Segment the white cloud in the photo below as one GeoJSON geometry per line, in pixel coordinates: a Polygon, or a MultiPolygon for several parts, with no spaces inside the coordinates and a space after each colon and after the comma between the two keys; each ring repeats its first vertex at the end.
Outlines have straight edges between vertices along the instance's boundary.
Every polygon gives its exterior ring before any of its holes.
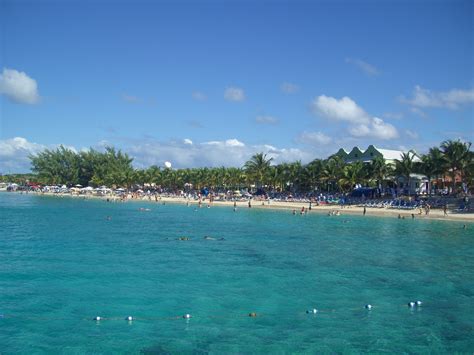
{"type": "Polygon", "coordinates": [[[224,98],[229,101],[240,102],[245,100],[245,94],[243,89],[236,87],[228,87],[227,89],[226,87],[224,94],[224,98]]]}
{"type": "Polygon", "coordinates": [[[401,119],[404,117],[403,113],[395,112],[387,112],[383,114],[383,116],[384,118],[400,120],[401,119]]]}
{"type": "Polygon", "coordinates": [[[145,101],[144,100],[138,97],[133,95],[123,94],[122,96],[122,100],[129,103],[136,104],[141,104],[145,101]]]}
{"type": "Polygon", "coordinates": [[[339,100],[333,97],[322,95],[313,100],[311,104],[313,112],[321,115],[329,119],[337,121],[350,122],[349,133],[355,137],[368,137],[386,140],[393,139],[398,137],[398,131],[392,124],[388,123],[377,117],[372,117],[368,114],[349,97],[344,97],[339,100]]]}
{"type": "Polygon", "coordinates": [[[30,168],[30,164],[29,155],[37,153],[48,147],[40,144],[30,142],[24,138],[20,137],[15,137],[10,139],[0,140],[0,173],[5,174],[10,173],[27,172],[30,168]]]}
{"type": "Polygon", "coordinates": [[[339,100],[333,97],[322,95],[312,100],[311,106],[314,113],[318,113],[330,119],[355,123],[366,123],[370,120],[368,114],[349,97],[344,97],[339,100]]]}
{"type": "Polygon", "coordinates": [[[362,60],[354,58],[346,58],[346,63],[352,64],[359,68],[360,69],[365,73],[370,76],[374,76],[379,74],[380,73],[378,69],[374,66],[362,60]]]}
{"type": "Polygon", "coordinates": [[[415,132],[407,129],[408,130],[405,130],[406,135],[410,138],[413,139],[418,139],[419,137],[418,133],[415,132]]]}
{"type": "MultiPolygon", "coordinates": [[[[242,167],[247,160],[257,153],[262,152],[273,158],[275,164],[300,160],[305,164],[323,153],[323,149],[307,151],[296,148],[281,148],[266,144],[249,145],[237,139],[233,139],[211,141],[199,143],[194,141],[189,145],[190,140],[185,139],[163,142],[152,139],[124,140],[123,145],[117,146],[114,142],[102,141],[94,145],[94,149],[103,150],[105,146],[115,146],[134,158],[133,165],[138,168],[146,168],[152,165],[163,166],[166,161],[171,162],[174,168],[215,167],[224,166],[242,167]]],[[[45,145],[29,142],[26,138],[17,137],[0,141],[0,173],[9,173],[28,172],[30,168],[30,162],[28,155],[35,154],[45,149],[57,149],[58,144],[45,145]]],[[[89,148],[76,149],[70,146],[65,146],[75,151],[88,150],[89,148]]]]}
{"type": "Polygon", "coordinates": [[[391,124],[385,122],[381,119],[376,117],[372,117],[369,124],[361,124],[353,126],[349,130],[350,134],[356,137],[368,137],[385,140],[393,139],[399,136],[397,129],[391,124]]]}
{"type": "Polygon", "coordinates": [[[39,102],[40,98],[36,81],[25,73],[12,69],[4,68],[2,73],[0,75],[0,94],[4,95],[14,102],[22,104],[35,104],[39,102]]]}
{"type": "Polygon", "coordinates": [[[197,101],[205,101],[207,99],[207,95],[200,91],[194,91],[192,94],[192,98],[196,100],[197,101]]]}
{"type": "Polygon", "coordinates": [[[278,119],[272,116],[262,115],[260,115],[256,117],[255,121],[260,124],[264,124],[273,125],[277,124],[279,121],[278,119]]]}
{"type": "Polygon", "coordinates": [[[411,106],[410,111],[413,113],[423,118],[427,118],[428,117],[426,113],[422,110],[416,107],[412,107],[411,106]]]}
{"type": "Polygon", "coordinates": [[[280,90],[285,93],[287,94],[291,94],[295,93],[299,91],[299,86],[295,84],[287,82],[285,82],[280,85],[280,90]]]}
{"type": "Polygon", "coordinates": [[[332,138],[328,136],[323,133],[318,131],[319,132],[304,132],[296,139],[300,142],[316,146],[319,146],[328,144],[332,142],[332,138]]]}
{"type": "Polygon", "coordinates": [[[275,163],[298,161],[307,162],[315,158],[314,152],[306,152],[296,148],[279,148],[269,145],[248,145],[236,139],[229,139],[219,141],[211,141],[189,145],[182,145],[171,142],[162,142],[156,141],[133,145],[125,150],[135,158],[134,163],[137,167],[147,167],[154,164],[161,165],[166,161],[171,161],[176,168],[197,167],[214,167],[225,166],[242,167],[245,162],[254,154],[261,152],[268,154],[268,156],[274,158],[275,163]]]}
{"type": "Polygon", "coordinates": [[[408,99],[404,97],[401,98],[401,102],[420,108],[445,108],[455,110],[459,108],[463,105],[469,104],[474,102],[474,88],[469,90],[455,89],[444,92],[434,92],[417,85],[414,89],[412,98],[408,99]]]}
{"type": "Polygon", "coordinates": [[[227,139],[229,140],[221,141],[211,141],[202,143],[202,144],[207,145],[219,146],[228,147],[243,147],[246,145],[245,144],[236,139],[227,139]]]}
{"type": "Polygon", "coordinates": [[[183,141],[184,144],[191,145],[193,144],[192,140],[191,140],[187,138],[186,137],[183,141]]]}

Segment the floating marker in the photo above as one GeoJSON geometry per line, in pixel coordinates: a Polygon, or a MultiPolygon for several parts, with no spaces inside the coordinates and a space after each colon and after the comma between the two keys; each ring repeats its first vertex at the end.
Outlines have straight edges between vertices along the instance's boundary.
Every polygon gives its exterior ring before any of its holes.
{"type": "Polygon", "coordinates": [[[365,304],[365,309],[370,310],[372,309],[372,305],[368,304],[366,306],[365,304]]]}
{"type": "Polygon", "coordinates": [[[416,301],[416,306],[419,307],[422,305],[422,301],[416,301]]]}
{"type": "Polygon", "coordinates": [[[316,314],[318,312],[317,309],[309,309],[311,310],[307,310],[306,313],[309,314],[316,314]]]}
{"type": "Polygon", "coordinates": [[[408,305],[409,306],[407,307],[414,308],[416,304],[414,303],[416,302],[409,302],[408,305]]]}
{"type": "Polygon", "coordinates": [[[128,321],[133,321],[133,317],[132,316],[128,316],[124,319],[128,321]]]}
{"type": "Polygon", "coordinates": [[[186,319],[190,319],[191,317],[191,315],[190,314],[187,314],[183,315],[183,318],[186,319]]]}
{"type": "Polygon", "coordinates": [[[102,317],[98,316],[96,316],[96,318],[95,316],[93,320],[98,321],[102,320],[102,317]]]}

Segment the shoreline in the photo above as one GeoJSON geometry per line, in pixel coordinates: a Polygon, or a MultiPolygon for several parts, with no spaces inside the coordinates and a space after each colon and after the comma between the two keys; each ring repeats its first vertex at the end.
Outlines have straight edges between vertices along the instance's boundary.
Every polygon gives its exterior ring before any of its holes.
{"type": "MultiPolygon", "coordinates": [[[[269,201],[271,202],[251,200],[252,209],[286,210],[291,211],[295,210],[298,215],[303,206],[308,213],[328,214],[332,212],[339,211],[341,215],[347,214],[363,216],[364,207],[354,206],[345,206],[342,208],[338,205],[323,205],[317,206],[313,204],[311,210],[308,210],[309,202],[269,201]]],[[[418,209],[412,210],[393,209],[383,208],[366,208],[366,216],[387,217],[391,217],[396,218],[400,215],[406,219],[411,219],[413,213],[416,219],[445,221],[464,222],[474,223],[474,213],[454,213],[448,210],[448,216],[444,216],[444,211],[433,208],[427,216],[424,212],[420,215],[418,209]]],[[[198,207],[198,201],[192,200],[188,200],[182,197],[178,197],[160,196],[158,201],[146,198],[122,200],[115,198],[115,202],[144,202],[153,204],[160,203],[165,203],[180,204],[198,207]]],[[[47,193],[41,193],[29,192],[36,196],[47,196],[60,197],[79,198],[105,200],[108,198],[114,202],[114,197],[106,196],[82,195],[47,193]]],[[[202,203],[202,208],[207,208],[207,205],[233,208],[235,202],[231,201],[213,201],[211,205],[208,201],[204,200],[202,203]]],[[[248,200],[244,201],[236,201],[236,207],[240,209],[248,209],[248,200]]]]}

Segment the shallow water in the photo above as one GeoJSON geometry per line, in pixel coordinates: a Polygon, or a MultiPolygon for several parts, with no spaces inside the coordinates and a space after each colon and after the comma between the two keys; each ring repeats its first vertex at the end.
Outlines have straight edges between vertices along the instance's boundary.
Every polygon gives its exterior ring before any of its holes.
{"type": "Polygon", "coordinates": [[[0,315],[0,353],[7,353],[256,353],[324,353],[385,352],[434,353],[473,352],[474,346],[474,224],[462,229],[463,223],[374,217],[348,216],[330,217],[320,214],[293,216],[289,211],[265,211],[257,209],[239,209],[235,214],[231,207],[195,208],[181,205],[146,203],[108,203],[104,201],[0,193],[0,315]],[[410,310],[405,303],[418,299],[424,302],[421,308],[410,310]],[[319,308],[317,315],[307,315],[305,310],[319,308]],[[123,319],[129,315],[137,317],[131,324],[123,319]],[[97,314],[107,319],[97,322],[91,320],[97,314]],[[188,312],[194,317],[187,321],[180,316],[188,312]],[[374,306],[371,312],[363,308],[368,302],[374,306]],[[226,240],[203,240],[206,235],[226,240]],[[257,318],[248,317],[249,312],[257,312],[257,318]],[[190,237],[188,241],[175,240],[182,236],[190,237]],[[151,211],[138,211],[141,206],[151,211]]]}

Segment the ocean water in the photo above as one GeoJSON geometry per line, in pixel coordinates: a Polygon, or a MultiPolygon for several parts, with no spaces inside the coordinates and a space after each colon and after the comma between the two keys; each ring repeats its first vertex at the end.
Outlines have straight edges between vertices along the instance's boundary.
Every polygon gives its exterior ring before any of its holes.
{"type": "Polygon", "coordinates": [[[105,201],[0,193],[0,353],[96,353],[193,354],[222,353],[385,353],[446,353],[474,351],[474,224],[462,229],[463,223],[354,216],[329,217],[323,214],[293,215],[289,212],[241,208],[234,213],[231,207],[195,208],[180,205],[133,202],[127,203],[109,203],[105,201]],[[412,310],[405,305],[412,300],[423,300],[423,306],[412,310]],[[313,308],[320,310],[315,316],[304,311],[313,308]],[[100,323],[92,320],[95,316],[105,317],[100,323]],[[374,305],[371,311],[364,309],[365,303],[374,305]],[[137,319],[131,322],[123,319],[130,315],[137,319]],[[186,313],[192,314],[191,320],[181,318],[186,313]],[[249,312],[257,312],[257,317],[248,317],[249,312]],[[217,240],[203,240],[207,234],[217,240]],[[187,241],[176,240],[183,236],[189,237],[187,241]],[[140,206],[151,211],[139,211],[140,206]]]}

